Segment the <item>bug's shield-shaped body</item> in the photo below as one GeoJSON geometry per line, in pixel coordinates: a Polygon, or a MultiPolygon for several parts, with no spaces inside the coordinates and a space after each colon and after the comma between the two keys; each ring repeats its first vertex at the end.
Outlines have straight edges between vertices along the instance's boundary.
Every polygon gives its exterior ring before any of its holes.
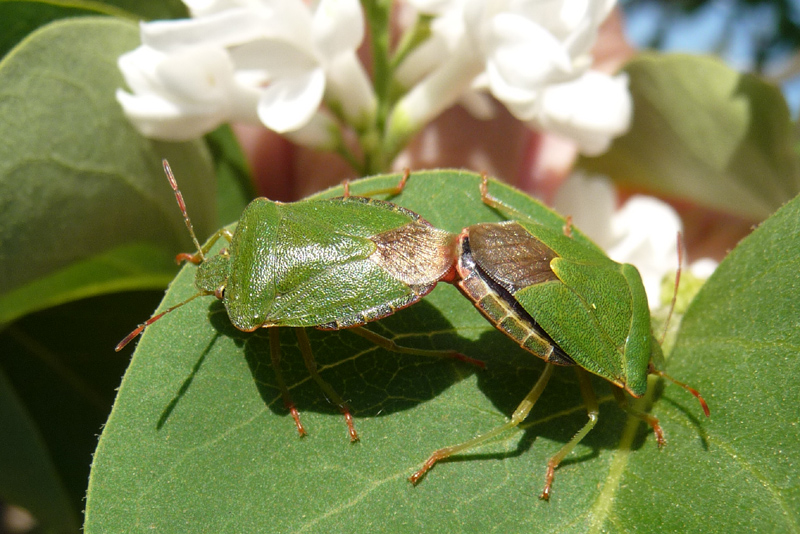
{"type": "Polygon", "coordinates": [[[360,197],[349,197],[285,204],[258,198],[249,205],[241,217],[227,252],[213,258],[201,265],[197,283],[200,290],[221,292],[231,322],[240,330],[252,331],[260,327],[280,326],[337,329],[360,325],[386,316],[417,301],[429,292],[453,268],[453,235],[434,228],[417,214],[388,202],[360,197]]]}
{"type": "Polygon", "coordinates": [[[557,230],[530,223],[505,222],[478,224],[466,228],[459,237],[459,257],[457,268],[460,277],[459,288],[489,320],[523,347],[548,362],[560,365],[577,365],[618,385],[638,398],[646,392],[649,361],[660,357],[660,346],[651,333],[649,308],[639,273],[632,265],[615,263],[600,250],[577,241],[557,230]]]}

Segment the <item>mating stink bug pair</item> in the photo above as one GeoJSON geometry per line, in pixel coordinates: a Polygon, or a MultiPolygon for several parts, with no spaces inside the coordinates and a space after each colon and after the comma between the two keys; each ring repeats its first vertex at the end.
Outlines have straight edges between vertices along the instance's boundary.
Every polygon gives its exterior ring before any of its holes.
{"type": "MultiPolygon", "coordinates": [[[[435,229],[415,213],[386,202],[355,197],[282,204],[259,198],[247,207],[233,235],[222,229],[202,248],[193,236],[198,253],[178,256],[199,265],[195,278],[198,296],[213,295],[222,300],[232,323],[243,332],[263,327],[294,326],[305,363],[312,377],[346,416],[352,440],[358,439],[347,406],[338,394],[318,375],[304,327],[348,329],[388,349],[414,354],[453,357],[478,363],[451,351],[428,351],[401,347],[360,326],[418,301],[440,281],[453,282],[496,327],[517,341],[522,347],[548,362],[541,377],[507,424],[465,443],[436,451],[410,479],[414,483],[439,460],[479,444],[523,421],[550,378],[553,365],[570,365],[593,372],[615,384],[615,395],[624,409],[653,426],[660,445],[664,440],[657,419],[627,407],[623,389],[638,397],[645,393],[647,373],[659,374],[660,346],[650,332],[650,317],[642,284],[635,268],[614,263],[599,248],[574,240],[568,232],[525,221],[524,215],[489,196],[484,179],[482,197],[487,204],[510,214],[521,222],[477,224],[464,229],[458,236],[435,229]],[[231,245],[213,257],[206,257],[213,243],[223,237],[231,245]]],[[[543,498],[548,499],[555,467],[593,427],[597,419],[597,403],[585,373],[579,372],[581,388],[591,420],[549,461],[543,498]]],[[[270,328],[271,354],[279,388],[301,435],[305,432],[279,371],[280,346],[276,328],[270,328]]],[[[118,350],[150,324],[187,300],[148,320],[121,342],[118,350]]],[[[166,163],[166,169],[189,230],[193,234],[182,198],[166,163]]]]}

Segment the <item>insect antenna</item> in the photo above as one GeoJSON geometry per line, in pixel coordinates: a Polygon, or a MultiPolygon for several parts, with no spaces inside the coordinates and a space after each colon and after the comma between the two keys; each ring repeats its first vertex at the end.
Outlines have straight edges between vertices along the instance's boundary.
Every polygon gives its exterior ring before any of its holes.
{"type": "Polygon", "coordinates": [[[210,294],[206,292],[200,292],[183,301],[152,317],[145,322],[141,324],[116,345],[115,351],[118,352],[124,348],[131,341],[143,332],[146,327],[152,324],[168,313],[184,305],[201,296],[210,294]]]}
{"type": "MultiPolygon", "coordinates": [[[[197,250],[196,254],[181,253],[176,256],[178,263],[184,260],[194,263],[200,263],[205,261],[205,256],[194,231],[193,226],[187,212],[184,199],[167,159],[163,159],[162,164],[166,175],[175,195],[176,200],[183,216],[185,223],[197,250]]],[[[135,338],[142,333],[144,329],[171,311],[188,303],[198,297],[210,294],[206,292],[199,292],[191,297],[150,318],[146,322],[141,324],[114,347],[117,353],[135,338]]]]}
{"type": "MultiPolygon", "coordinates": [[[[660,341],[662,345],[666,337],[670,321],[674,311],[676,304],[681,273],[682,272],[683,256],[684,252],[682,234],[678,231],[677,238],[678,267],[676,272],[673,295],[669,311],[660,341]]],[[[706,416],[710,416],[710,411],[706,402],[700,393],[693,388],[673,378],[661,370],[656,369],[651,363],[647,373],[653,374],[669,380],[674,384],[679,386],[686,390],[697,398],[706,416]]]]}
{"type": "Polygon", "coordinates": [[[185,203],[181,192],[178,187],[177,182],[167,160],[163,158],[162,162],[164,170],[175,195],[176,200],[178,204],[189,232],[198,252],[194,255],[183,253],[178,255],[176,259],[179,263],[183,260],[190,261],[193,263],[200,263],[205,261],[205,256],[193,229],[193,226],[187,212],[185,203]]]}
{"type": "Polygon", "coordinates": [[[651,366],[648,370],[649,374],[653,374],[669,380],[674,384],[683,388],[697,398],[706,416],[710,416],[710,411],[706,402],[702,396],[698,391],[684,383],[678,381],[667,374],[663,371],[655,369],[651,366]]]}
{"type": "Polygon", "coordinates": [[[677,243],[676,241],[678,260],[678,265],[675,278],[673,294],[668,314],[665,322],[664,327],[659,343],[663,345],[665,339],[668,331],[669,324],[673,314],[676,305],[679,285],[683,261],[683,241],[681,232],[677,232],[677,243]]]}

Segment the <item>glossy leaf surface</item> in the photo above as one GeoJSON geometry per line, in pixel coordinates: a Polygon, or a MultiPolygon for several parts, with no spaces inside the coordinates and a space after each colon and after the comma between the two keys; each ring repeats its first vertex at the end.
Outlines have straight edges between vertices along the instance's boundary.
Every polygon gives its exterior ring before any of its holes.
{"type": "MultiPolygon", "coordinates": [[[[236,332],[214,298],[198,299],[154,324],[145,332],[137,348],[96,453],[88,494],[85,529],[88,533],[164,531],[203,532],[503,531],[624,532],[636,529],[723,532],[764,529],[797,530],[797,447],[790,439],[797,424],[797,299],[738,302],[738,314],[726,312],[731,294],[705,296],[683,321],[688,333],[709,324],[702,337],[723,345],[726,350],[700,351],[684,340],[666,366],[669,373],[698,387],[710,402],[712,414],[708,421],[693,398],[676,386],[653,381],[647,397],[667,434],[668,446],[661,452],[645,425],[621,413],[603,380],[593,379],[601,401],[599,424],[558,469],[551,502],[539,502],[546,462],[584,423],[586,417],[573,371],[559,368],[525,424],[488,445],[437,465],[416,488],[405,480],[434,449],[468,439],[505,421],[540,373],[544,365],[490,326],[455,288],[442,283],[421,302],[369,327],[406,346],[456,349],[488,363],[484,372],[463,364],[392,354],[375,348],[351,333],[309,331],[321,374],[349,401],[362,442],[350,445],[343,418],[316,387],[303,366],[293,333],[283,329],[283,371],[310,436],[300,439],[283,405],[270,367],[268,335],[236,332]],[[739,357],[777,337],[786,341],[787,352],[765,351],[760,358],[739,357]],[[739,460],[748,455],[783,460],[753,467],[739,460]],[[736,390],[751,386],[758,396],[736,390]]],[[[450,232],[471,224],[502,219],[480,202],[478,175],[432,170],[413,175],[405,192],[393,199],[450,232]]],[[[744,268],[797,281],[797,231],[767,222],[753,238],[756,249],[765,235],[787,240],[756,258],[733,254],[708,286],[743,283],[725,278],[727,270],[744,268]]],[[[534,201],[501,185],[491,184],[493,193],[558,229],[563,221],[534,201]]],[[[193,266],[185,267],[171,287],[162,307],[192,295],[193,266]]],[[[784,208],[792,210],[782,224],[799,220],[796,202],[784,208]]],[[[355,192],[376,188],[369,182],[356,184],[355,192]]],[[[393,186],[396,175],[381,182],[393,186]]]]}

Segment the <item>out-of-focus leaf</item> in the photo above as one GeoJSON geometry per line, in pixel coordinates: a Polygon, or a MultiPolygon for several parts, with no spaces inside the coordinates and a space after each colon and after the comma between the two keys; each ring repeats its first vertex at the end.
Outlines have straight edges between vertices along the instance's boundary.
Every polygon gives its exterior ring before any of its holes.
{"type": "MultiPolygon", "coordinates": [[[[625,532],[634,530],[696,532],[785,531],[797,528],[796,463],[798,445],[789,443],[796,423],[798,369],[784,358],[773,373],[786,373],[780,380],[761,380],[758,400],[736,390],[763,370],[769,358],[737,358],[737,347],[730,344],[724,365],[716,354],[680,349],[668,361],[668,371],[695,386],[711,401],[712,417],[707,421],[694,398],[677,386],[653,380],[648,398],[668,437],[668,446],[660,452],[647,426],[619,410],[605,381],[593,380],[601,401],[599,422],[557,471],[551,502],[538,501],[548,459],[587,421],[574,372],[559,368],[525,424],[490,443],[437,465],[416,488],[406,480],[435,449],[460,442],[505,422],[541,372],[544,364],[496,331],[453,286],[442,284],[421,302],[369,327],[403,345],[455,349],[488,363],[485,372],[464,364],[388,353],[347,332],[309,331],[321,374],[350,403],[362,441],[349,444],[343,418],[308,377],[292,331],[281,331],[284,376],[310,435],[301,440],[282,402],[270,364],[268,336],[263,332],[245,334],[232,327],[221,304],[210,297],[191,302],[148,328],[139,343],[97,450],[87,497],[86,533],[160,530],[188,532],[467,532],[625,532]],[[775,469],[752,468],[739,460],[750,455],[776,458],[783,450],[788,454],[775,469]],[[724,439],[709,431],[724,426],[724,439]]],[[[415,172],[403,193],[391,199],[425,216],[434,225],[455,233],[470,223],[501,220],[501,216],[481,203],[476,174],[448,171],[415,172]]],[[[491,192],[530,216],[560,228],[564,221],[530,198],[493,182],[491,192]]],[[[739,322],[770,314],[797,327],[797,309],[767,300],[739,310],[739,322]]],[[[193,295],[194,266],[187,266],[174,282],[160,309],[193,295]]],[[[353,184],[355,193],[396,183],[397,176],[353,184]]],[[[751,257],[765,272],[773,262],[751,257]]],[[[733,292],[748,280],[729,280],[733,292]]]]}
{"type": "Polygon", "coordinates": [[[108,18],[78,18],[55,22],[33,33],[0,62],[0,134],[4,140],[0,145],[0,294],[5,322],[29,311],[105,291],[159,286],[176,270],[162,259],[193,247],[161,166],[161,158],[168,158],[183,190],[196,230],[202,239],[217,227],[213,165],[203,142],[167,143],[144,139],[128,123],[114,97],[114,91],[124,83],[115,63],[118,55],[138,45],[137,25],[108,18]],[[130,254],[131,247],[147,250],[152,264],[130,254]]]}
{"type": "Polygon", "coordinates": [[[215,163],[218,183],[217,191],[219,219],[225,224],[229,224],[238,220],[247,205],[256,195],[250,172],[245,157],[237,140],[229,126],[225,125],[208,134],[205,138],[215,163]]]}
{"type": "Polygon", "coordinates": [[[154,289],[166,287],[172,279],[172,272],[176,270],[174,257],[162,248],[143,243],[139,244],[125,245],[75,263],[38,280],[34,283],[22,286],[0,297],[0,324],[6,324],[16,318],[41,309],[100,294],[150,288],[154,289]]]}
{"type": "Polygon", "coordinates": [[[0,370],[15,393],[15,400],[4,396],[0,401],[0,412],[24,411],[25,421],[3,422],[1,462],[18,464],[0,468],[0,499],[26,507],[48,532],[77,532],[81,520],[90,463],[100,430],[109,413],[120,378],[129,358],[113,351],[113,346],[139,322],[146,318],[163,293],[136,291],[86,299],[31,314],[0,330],[0,370]]]}
{"type": "Polygon", "coordinates": [[[97,2],[63,2],[24,0],[0,0],[0,57],[2,57],[27,35],[36,29],[48,23],[59,19],[95,15],[112,15],[125,18],[134,18],[132,14],[112,6],[97,2]]]}
{"type": "Polygon", "coordinates": [[[43,527],[53,532],[78,532],[80,523],[50,456],[34,422],[21,402],[2,369],[0,367],[0,426],[3,430],[0,434],[0,496],[4,501],[14,503],[27,509],[34,515],[43,527]]]}
{"type": "Polygon", "coordinates": [[[583,158],[579,164],[588,170],[605,174],[623,185],[655,192],[755,220],[762,220],[800,192],[800,169],[789,112],[780,90],[752,75],[737,72],[718,60],[706,56],[670,55],[642,55],[631,61],[624,69],[630,78],[630,89],[634,99],[633,123],[629,132],[615,141],[610,151],[597,158],[583,158]]]}
{"type": "Polygon", "coordinates": [[[114,6],[120,9],[134,14],[146,20],[159,19],[167,19],[184,18],[188,17],[188,13],[186,5],[180,0],[96,0],[108,6],[114,6]]]}

